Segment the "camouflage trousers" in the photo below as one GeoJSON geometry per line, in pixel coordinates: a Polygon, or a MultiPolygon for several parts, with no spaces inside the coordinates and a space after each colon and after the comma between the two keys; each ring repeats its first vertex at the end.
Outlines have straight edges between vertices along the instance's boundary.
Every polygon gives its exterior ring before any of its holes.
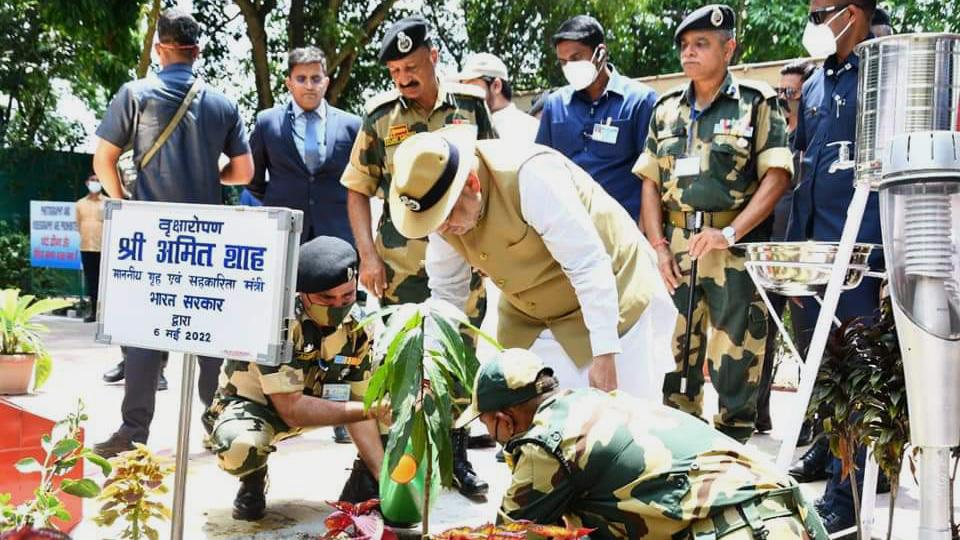
{"type": "Polygon", "coordinates": [[[276,442],[304,433],[302,428],[289,428],[270,407],[253,401],[241,400],[230,400],[216,402],[207,413],[212,416],[210,411],[219,410],[216,418],[204,417],[205,422],[212,422],[212,430],[208,439],[211,451],[216,454],[220,468],[234,476],[243,477],[265,466],[269,455],[276,450],[276,442]]]}
{"type": "Polygon", "coordinates": [[[688,528],[686,539],[696,540],[828,540],[829,537],[814,507],[804,499],[798,486],[769,493],[761,500],[728,507],[716,515],[696,521],[688,528]]]}
{"type": "Polygon", "coordinates": [[[703,366],[706,361],[712,383],[718,395],[719,413],[713,421],[717,429],[740,442],[746,442],[752,434],[756,417],[756,406],[765,348],[766,326],[766,310],[744,266],[744,257],[732,250],[714,250],[699,259],[695,303],[693,312],[687,390],[686,394],[680,393],[683,344],[687,322],[686,315],[690,290],[689,277],[690,261],[687,251],[692,232],[667,224],[665,231],[670,241],[670,247],[685,277],[672,298],[679,312],[673,343],[676,370],[664,378],[664,403],[697,416],[703,415],[703,366]]]}

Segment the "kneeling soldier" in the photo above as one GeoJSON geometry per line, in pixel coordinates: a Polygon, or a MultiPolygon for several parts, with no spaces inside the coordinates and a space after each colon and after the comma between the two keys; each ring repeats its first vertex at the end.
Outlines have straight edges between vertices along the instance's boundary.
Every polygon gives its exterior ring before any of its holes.
{"type": "Polygon", "coordinates": [[[339,238],[320,236],[301,246],[297,280],[296,318],[290,330],[295,349],[290,362],[273,367],[231,360],[224,363],[216,396],[203,421],[212,429],[210,443],[222,469],[240,478],[241,486],[234,501],[233,518],[252,521],[261,519],[264,514],[268,457],[278,441],[297,435],[310,427],[346,425],[358,449],[359,455],[350,478],[344,487],[339,499],[355,502],[378,497],[378,477],[383,457],[383,448],[374,414],[380,409],[372,408],[368,415],[358,400],[362,399],[370,373],[368,352],[372,339],[366,331],[357,329],[361,315],[355,303],[357,292],[357,254],[350,244],[339,238]]]}
{"type": "Polygon", "coordinates": [[[756,539],[828,539],[815,510],[805,502],[797,485],[740,444],[688,414],[618,392],[608,394],[594,389],[558,390],[558,380],[536,355],[521,349],[508,349],[482,366],[475,380],[471,405],[456,422],[459,427],[479,417],[493,438],[505,445],[506,460],[512,471],[512,480],[502,502],[499,521],[529,520],[541,524],[594,528],[590,538],[751,540],[756,539]]]}

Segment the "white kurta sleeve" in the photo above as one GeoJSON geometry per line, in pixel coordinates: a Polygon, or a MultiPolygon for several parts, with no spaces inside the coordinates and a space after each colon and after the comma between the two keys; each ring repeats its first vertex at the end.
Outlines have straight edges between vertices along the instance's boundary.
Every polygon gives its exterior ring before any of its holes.
{"type": "Polygon", "coordinates": [[[425,266],[428,277],[428,284],[431,294],[431,298],[448,302],[460,310],[464,310],[470,293],[471,268],[465,259],[438,234],[430,234],[425,259],[425,266]]]}
{"type": "Polygon", "coordinates": [[[622,352],[618,333],[619,297],[611,260],[594,225],[573,184],[570,171],[557,155],[539,155],[525,163],[519,171],[520,202],[521,212],[526,222],[539,233],[548,249],[571,282],[582,310],[584,320],[589,333],[593,355],[622,352]]]}

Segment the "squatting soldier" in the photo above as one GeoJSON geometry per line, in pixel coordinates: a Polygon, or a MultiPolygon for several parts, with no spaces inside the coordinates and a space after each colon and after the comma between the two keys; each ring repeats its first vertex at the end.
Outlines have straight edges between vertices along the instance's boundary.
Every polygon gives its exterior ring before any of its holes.
{"type": "Polygon", "coordinates": [[[737,241],[767,241],[770,227],[766,220],[789,183],[793,169],[791,153],[787,146],[786,124],[776,101],[776,93],[765,83],[736,79],[726,70],[736,49],[733,9],[722,5],[707,5],[695,11],[680,24],[675,35],[684,72],[692,83],[667,93],[657,102],[645,147],[633,170],[642,179],[644,188],[642,217],[648,238],[657,251],[660,272],[680,312],[674,341],[677,369],[664,380],[664,400],[669,404],[696,415],[702,415],[703,362],[706,357],[712,382],[719,396],[719,413],[714,422],[722,432],[744,443],[753,432],[766,333],[766,311],[745,269],[743,251],[732,247],[737,241]],[[682,357],[688,299],[691,258],[699,260],[687,371],[682,357]],[[702,231],[694,234],[698,212],[702,217],[702,231]],[[681,392],[681,376],[688,376],[686,392],[681,392]]]}
{"type": "Polygon", "coordinates": [[[811,539],[824,540],[828,538],[814,509],[805,501],[798,486],[744,446],[718,432],[688,414],[618,392],[607,394],[594,389],[558,390],[558,380],[536,355],[521,349],[509,349],[482,366],[474,382],[472,404],[456,422],[461,426],[479,417],[495,440],[504,443],[512,478],[500,510],[499,521],[529,520],[541,524],[567,525],[594,529],[590,538],[761,540],[811,539]]]}
{"type": "Polygon", "coordinates": [[[383,447],[376,422],[370,415],[379,413],[376,407],[365,413],[361,401],[370,373],[369,355],[370,337],[366,331],[357,329],[363,314],[355,304],[357,292],[357,253],[350,244],[336,237],[319,236],[300,247],[295,310],[296,320],[291,324],[290,333],[295,348],[291,362],[272,367],[232,360],[226,361],[221,372],[219,388],[212,405],[204,415],[204,423],[212,429],[209,441],[222,469],[240,479],[241,485],[234,501],[233,518],[254,521],[262,518],[265,510],[265,491],[268,457],[278,441],[298,435],[306,429],[323,426],[346,425],[359,451],[352,472],[339,499],[357,502],[379,497],[378,478],[383,456],[383,447]]]}
{"type": "MultiPolygon", "coordinates": [[[[383,39],[379,59],[385,63],[396,88],[374,97],[366,104],[362,124],[341,182],[348,190],[348,214],[361,260],[360,283],[379,298],[382,305],[425,301],[429,296],[424,261],[426,250],[426,240],[408,240],[396,231],[389,209],[385,206],[379,222],[376,242],[372,239],[370,200],[375,195],[382,198],[388,193],[394,166],[394,152],[401,142],[414,133],[434,130],[451,124],[476,124],[483,139],[495,137],[483,90],[473,86],[438,81],[436,70],[439,52],[432,42],[429,24],[420,16],[404,18],[392,26],[383,39]]],[[[477,477],[466,456],[466,431],[453,433],[454,453],[454,479],[461,493],[469,497],[485,495],[488,484],[477,477]]],[[[470,285],[471,297],[465,312],[478,327],[485,311],[486,300],[482,277],[474,272],[470,285]]]]}
{"type": "Polygon", "coordinates": [[[403,143],[395,154],[397,165],[388,201],[397,230],[411,239],[430,235],[426,261],[431,291],[437,298],[461,307],[465,303],[471,265],[485,272],[502,292],[496,338],[505,346],[528,348],[549,359],[551,366],[570,387],[622,388],[646,397],[660,397],[663,374],[674,367],[669,345],[677,313],[658,275],[653,252],[627,212],[581,168],[558,152],[540,145],[502,140],[477,140],[473,126],[457,126],[415,135],[403,143]]]}

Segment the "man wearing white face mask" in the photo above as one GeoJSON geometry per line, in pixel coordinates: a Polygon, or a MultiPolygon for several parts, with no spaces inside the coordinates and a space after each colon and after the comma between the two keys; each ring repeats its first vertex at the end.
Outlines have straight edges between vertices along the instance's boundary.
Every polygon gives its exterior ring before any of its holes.
{"type": "Polygon", "coordinates": [[[621,75],[609,62],[609,54],[604,39],[604,30],[595,18],[585,15],[578,15],[564,22],[552,38],[558,60],[569,84],[552,93],[545,101],[536,142],[558,150],[582,168],[627,210],[635,222],[639,219],[641,190],[631,172],[632,166],[643,151],[651,114],[657,97],[651,88],[621,75]]]}
{"type": "MultiPolygon", "coordinates": [[[[794,144],[794,149],[803,153],[802,174],[794,194],[793,213],[787,240],[839,241],[853,193],[854,164],[839,149],[848,144],[851,156],[856,145],[856,136],[859,58],[854,52],[855,46],[872,37],[870,25],[876,8],[876,0],[810,0],[809,19],[802,42],[813,57],[827,57],[822,65],[803,86],[794,144]]],[[[839,461],[835,461],[833,476],[817,506],[830,533],[853,527],[855,520],[849,477],[841,482],[839,461]]],[[[860,287],[842,294],[835,315],[843,321],[856,317],[872,318],[879,301],[879,279],[864,279],[860,287]]],[[[876,192],[870,194],[857,241],[878,244],[882,242],[879,214],[878,196],[876,192]]],[[[812,331],[818,315],[818,304],[810,299],[803,302],[803,309],[791,309],[801,335],[812,331]]],[[[807,477],[817,453],[811,450],[790,471],[799,479],[807,477]]],[[[882,250],[874,250],[870,267],[882,269],[882,250]]],[[[858,457],[860,472],[863,464],[862,451],[858,457]]],[[[862,483],[862,472],[856,475],[862,483]]]]}
{"type": "Polygon", "coordinates": [[[91,175],[86,179],[85,184],[88,194],[76,202],[75,212],[77,227],[81,240],[80,248],[85,287],[87,294],[90,298],[91,308],[83,322],[94,322],[96,318],[100,264],[101,239],[103,223],[104,203],[105,198],[101,194],[102,187],[96,175],[91,175]]]}

